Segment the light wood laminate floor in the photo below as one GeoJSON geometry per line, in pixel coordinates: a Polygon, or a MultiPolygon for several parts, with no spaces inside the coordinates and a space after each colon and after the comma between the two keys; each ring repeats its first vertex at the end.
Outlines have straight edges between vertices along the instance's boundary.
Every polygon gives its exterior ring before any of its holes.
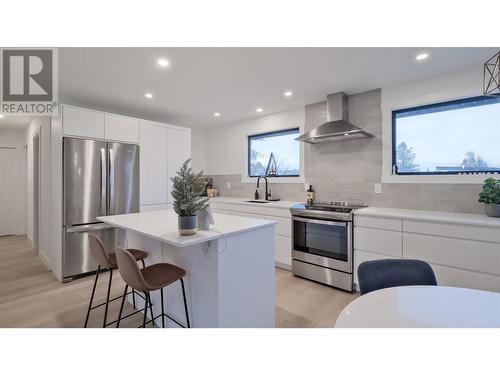
{"type": "MultiPolygon", "coordinates": [[[[84,277],[65,284],[59,283],[52,273],[47,270],[33,250],[31,243],[25,236],[0,236],[0,327],[83,327],[94,276],[84,277]]],[[[352,294],[296,277],[286,270],[276,269],[276,326],[293,328],[308,327],[333,327],[338,316],[344,307],[358,295],[352,294]]],[[[109,273],[101,274],[96,292],[96,299],[101,303],[105,296],[109,273]]],[[[102,325],[103,307],[92,311],[88,327],[98,327],[102,325]]],[[[112,297],[118,296],[123,292],[124,284],[117,271],[113,277],[112,297]]],[[[122,321],[121,327],[137,327],[143,322],[139,314],[122,321]]],[[[119,301],[110,303],[109,316],[113,321],[118,314],[119,301]]],[[[127,303],[124,309],[124,315],[133,311],[133,307],[127,303]]]]}

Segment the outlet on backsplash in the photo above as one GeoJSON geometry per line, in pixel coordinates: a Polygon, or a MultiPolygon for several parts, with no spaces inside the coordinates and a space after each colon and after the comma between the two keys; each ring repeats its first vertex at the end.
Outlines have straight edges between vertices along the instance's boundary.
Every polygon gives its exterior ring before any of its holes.
{"type": "Polygon", "coordinates": [[[378,183],[375,183],[374,186],[374,193],[377,194],[381,194],[382,192],[382,184],[378,183]]]}
{"type": "Polygon", "coordinates": [[[227,182],[226,185],[227,189],[231,189],[231,182],[227,182]]]}

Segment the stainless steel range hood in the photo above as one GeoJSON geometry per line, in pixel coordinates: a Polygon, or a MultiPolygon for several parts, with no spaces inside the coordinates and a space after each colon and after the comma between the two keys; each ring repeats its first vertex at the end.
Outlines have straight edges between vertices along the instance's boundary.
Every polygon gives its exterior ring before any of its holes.
{"type": "Polygon", "coordinates": [[[295,140],[316,144],[314,143],[320,143],[336,141],[342,141],[360,138],[364,138],[373,137],[373,135],[361,128],[352,124],[348,120],[348,99],[346,94],[342,92],[338,93],[327,95],[327,122],[305,133],[295,140]]]}

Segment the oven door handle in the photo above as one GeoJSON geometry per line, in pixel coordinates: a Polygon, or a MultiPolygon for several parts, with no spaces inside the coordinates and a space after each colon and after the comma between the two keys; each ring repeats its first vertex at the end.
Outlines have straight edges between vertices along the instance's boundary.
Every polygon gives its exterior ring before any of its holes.
{"type": "Polygon", "coordinates": [[[345,227],[347,226],[347,222],[339,222],[323,220],[318,220],[307,218],[295,216],[292,216],[292,220],[309,223],[313,223],[317,224],[335,226],[340,226],[345,227]]]}

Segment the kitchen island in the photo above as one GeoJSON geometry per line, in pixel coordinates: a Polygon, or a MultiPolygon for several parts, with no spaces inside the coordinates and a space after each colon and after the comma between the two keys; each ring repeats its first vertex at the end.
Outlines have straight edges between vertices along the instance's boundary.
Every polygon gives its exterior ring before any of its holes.
{"type": "MultiPolygon", "coordinates": [[[[185,284],[190,318],[192,327],[275,327],[275,318],[274,221],[219,214],[214,214],[214,223],[208,231],[199,231],[193,236],[180,236],[177,231],[177,216],[173,210],[167,210],[132,214],[99,217],[98,219],[113,226],[127,231],[127,247],[141,249],[148,252],[147,265],[162,262],[174,264],[186,270],[185,284]]],[[[181,322],[185,321],[180,282],[165,287],[165,312],[181,322]]],[[[160,313],[160,296],[159,291],[151,293],[155,317],[160,313]]],[[[175,323],[167,319],[168,327],[177,327],[175,323]]],[[[141,308],[142,299],[136,304],[141,308]]]]}

